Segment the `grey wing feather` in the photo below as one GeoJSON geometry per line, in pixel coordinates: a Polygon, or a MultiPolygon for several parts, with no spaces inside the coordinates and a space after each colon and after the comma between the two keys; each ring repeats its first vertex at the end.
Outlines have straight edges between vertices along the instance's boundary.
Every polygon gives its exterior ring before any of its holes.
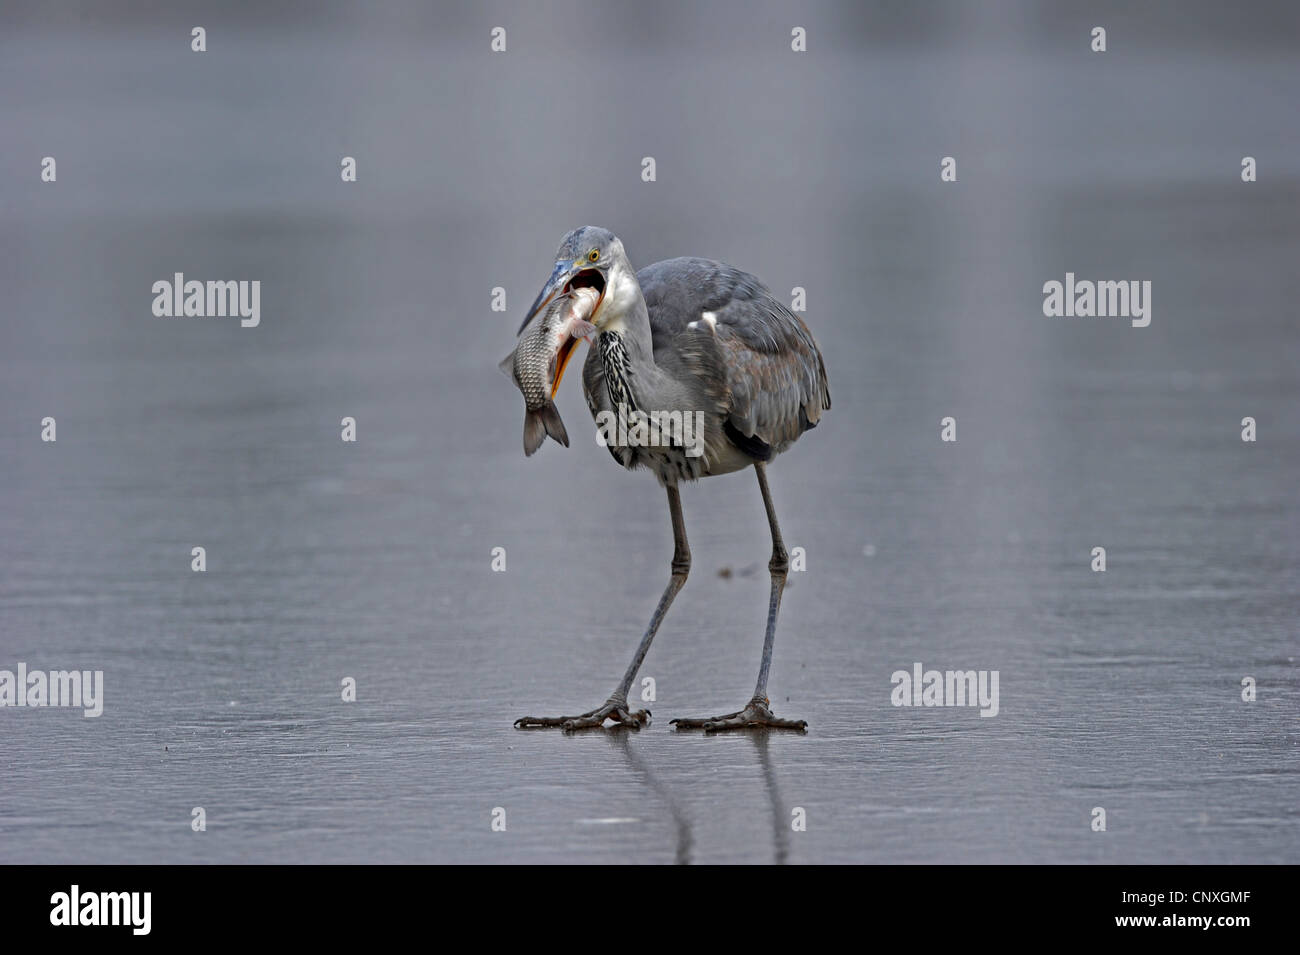
{"type": "Polygon", "coordinates": [[[825,365],[815,341],[803,321],[782,304],[754,276],[716,261],[683,257],[651,265],[637,273],[650,315],[656,363],[670,363],[673,356],[694,352],[711,375],[725,378],[728,430],[738,434],[731,439],[753,456],[762,457],[781,451],[816,423],[831,404],[825,365]],[[711,352],[703,340],[712,338],[718,347],[711,352]],[[712,327],[702,318],[705,311],[713,317],[712,327]]]}

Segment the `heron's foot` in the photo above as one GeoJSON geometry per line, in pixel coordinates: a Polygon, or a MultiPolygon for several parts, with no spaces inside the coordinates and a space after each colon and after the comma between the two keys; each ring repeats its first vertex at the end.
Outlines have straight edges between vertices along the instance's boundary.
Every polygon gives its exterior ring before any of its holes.
{"type": "Polygon", "coordinates": [[[771,728],[796,730],[802,732],[806,731],[807,723],[803,720],[788,720],[779,718],[773,715],[769,707],[769,700],[765,698],[753,698],[742,711],[709,718],[684,718],[671,720],[671,724],[680,729],[702,729],[708,732],[714,732],[745,729],[771,728]]]}
{"type": "Polygon", "coordinates": [[[610,698],[600,707],[578,716],[544,717],[523,717],[515,721],[514,725],[518,728],[560,727],[567,731],[597,728],[603,726],[607,720],[612,720],[615,726],[637,729],[649,722],[650,710],[630,710],[625,699],[610,698]]]}

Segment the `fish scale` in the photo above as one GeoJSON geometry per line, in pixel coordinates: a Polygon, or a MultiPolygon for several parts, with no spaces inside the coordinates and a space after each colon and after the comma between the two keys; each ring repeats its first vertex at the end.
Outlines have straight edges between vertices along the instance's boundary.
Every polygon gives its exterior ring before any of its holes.
{"type": "Polygon", "coordinates": [[[548,434],[567,448],[568,436],[552,398],[561,347],[570,339],[589,337],[596,330],[588,321],[599,300],[599,293],[590,288],[579,288],[557,296],[524,332],[515,350],[502,361],[500,367],[511,376],[525,399],[524,447],[526,455],[534,454],[548,434]]]}

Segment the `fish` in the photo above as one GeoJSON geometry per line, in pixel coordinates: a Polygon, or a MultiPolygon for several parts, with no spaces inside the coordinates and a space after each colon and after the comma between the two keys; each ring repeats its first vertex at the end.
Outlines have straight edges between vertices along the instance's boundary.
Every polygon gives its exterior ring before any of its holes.
{"type": "Polygon", "coordinates": [[[503,359],[498,367],[512,378],[525,400],[523,443],[526,456],[534,454],[548,436],[568,448],[568,435],[553,400],[558,388],[558,382],[578,340],[590,340],[596,332],[595,326],[588,321],[599,300],[599,293],[594,288],[580,287],[555,297],[524,331],[514,351],[503,359]]]}

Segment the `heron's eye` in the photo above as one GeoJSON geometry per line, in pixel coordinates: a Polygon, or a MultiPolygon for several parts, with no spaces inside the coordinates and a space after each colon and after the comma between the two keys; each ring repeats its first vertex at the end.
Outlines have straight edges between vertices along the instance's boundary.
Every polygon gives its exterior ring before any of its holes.
{"type": "Polygon", "coordinates": [[[594,262],[598,261],[600,254],[599,249],[592,249],[588,254],[588,258],[590,262],[594,262]]]}

